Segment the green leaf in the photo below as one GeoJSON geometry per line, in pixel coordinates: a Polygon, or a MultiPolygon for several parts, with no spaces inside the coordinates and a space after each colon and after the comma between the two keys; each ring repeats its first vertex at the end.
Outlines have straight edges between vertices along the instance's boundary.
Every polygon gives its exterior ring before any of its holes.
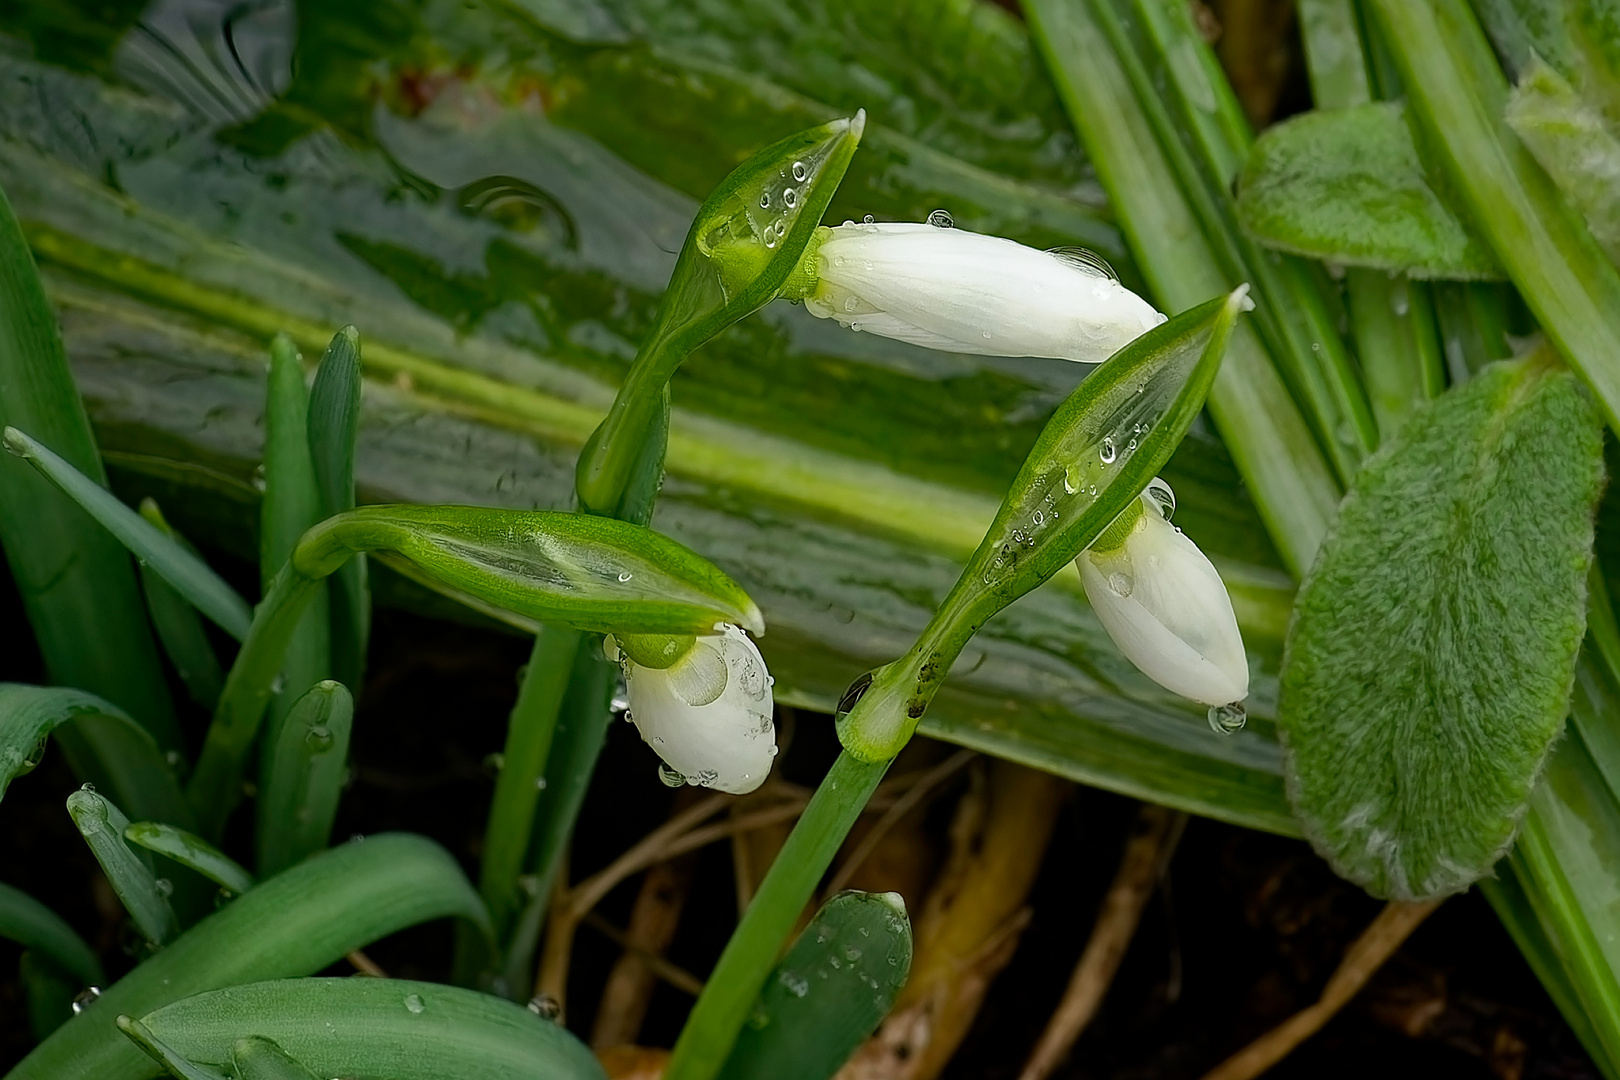
{"type": "Polygon", "coordinates": [[[903,899],[896,893],[878,894],[844,891],[828,901],[798,938],[766,984],[748,1024],[743,1028],[719,1076],[722,1080],[827,1080],[836,1074],[863,1041],[877,1028],[906,982],[912,958],[912,934],[903,899]]]}
{"type": "Polygon", "coordinates": [[[253,876],[243,867],[195,834],[158,822],[143,821],[130,824],[123,831],[124,838],[147,850],[160,854],[197,872],[220,886],[230,894],[239,895],[251,889],[255,883],[253,876]]]}
{"type": "Polygon", "coordinates": [[[99,985],[106,980],[96,954],[66,922],[44,905],[20,890],[0,883],[0,936],[17,943],[44,956],[85,985],[99,985]]]}
{"type": "Polygon", "coordinates": [[[1312,111],[1270,127],[1256,142],[1240,177],[1236,207],[1245,228],[1268,247],[1344,265],[1369,267],[1419,278],[1498,279],[1504,275],[1491,250],[1446,196],[1444,185],[1427,171],[1400,103],[1378,102],[1351,108],[1312,111]]]}
{"type": "MultiPolygon", "coordinates": [[[[75,686],[122,704],[168,749],[182,745],[179,730],[128,559],[117,544],[21,463],[0,458],[0,541],[51,682],[75,686]]],[[[56,322],[22,232],[4,193],[0,193],[0,428],[24,427],[60,448],[74,467],[88,474],[90,485],[105,485],[105,474],[74,380],[69,372],[56,322]]]]}
{"type": "Polygon", "coordinates": [[[32,951],[26,950],[20,955],[18,977],[27,1000],[30,1027],[37,1041],[44,1039],[72,1017],[74,999],[86,986],[53,961],[32,951]]]}
{"type": "MultiPolygon", "coordinates": [[[[211,711],[215,707],[223,685],[224,673],[196,608],[150,566],[144,563],[140,567],[140,580],[154,628],[166,654],[189,691],[193,701],[211,711]]],[[[195,555],[195,549],[169,527],[156,502],[149,498],[142,501],[139,513],[147,521],[195,555]]]]}
{"type": "Polygon", "coordinates": [[[28,461],[88,513],[143,562],[159,574],[209,618],[238,640],[245,636],[252,615],[245,601],[202,561],[57,454],[27,434],[11,426],[4,429],[5,450],[28,461]]]}
{"type": "Polygon", "coordinates": [[[48,735],[72,732],[71,746],[63,746],[77,774],[101,777],[116,800],[144,817],[186,824],[191,823],[190,809],[180,791],[168,758],[158,748],[151,735],[122,710],[96,696],[78,690],[0,683],[0,796],[12,780],[34,767],[48,735]]]}
{"type": "MultiPolygon", "coordinates": [[[[349,325],[332,338],[319,364],[310,393],[308,416],[309,451],[320,499],[320,518],[328,517],[355,507],[354,460],[362,391],[360,341],[357,329],[349,325]]],[[[337,571],[330,586],[332,671],[338,682],[350,687],[361,687],[370,632],[371,607],[366,558],[359,555],[337,571]]]]}
{"type": "Polygon", "coordinates": [[[480,900],[453,859],[441,847],[423,838],[402,834],[383,834],[326,851],[259,885],[180,936],[166,948],[109,988],[90,1009],[42,1043],[9,1074],[10,1080],[143,1080],[153,1075],[149,1060],[120,1033],[114,1023],[118,1015],[143,1016],[173,1001],[223,986],[313,973],[338,960],[349,951],[410,925],[453,915],[488,933],[487,917],[480,900]]]}
{"type": "Polygon", "coordinates": [[[118,1028],[138,1047],[162,1067],[169,1074],[179,1080],[231,1080],[217,1070],[191,1061],[152,1034],[142,1023],[127,1016],[118,1016],[117,1021],[118,1028]]]}
{"type": "Polygon", "coordinates": [[[1552,178],[1572,207],[1582,215],[1594,239],[1602,246],[1612,263],[1620,259],[1620,194],[1616,194],[1620,176],[1620,140],[1598,110],[1581,99],[1573,87],[1551,66],[1536,60],[1523,74],[1507,103],[1504,119],[1552,178]]]}
{"type": "Polygon", "coordinates": [[[186,998],[140,1018],[149,1031],[189,1059],[207,1063],[226,1063],[243,1036],[262,1035],[319,1076],[384,1076],[392,1080],[518,1080],[602,1080],[604,1073],[589,1050],[565,1029],[513,1003],[481,993],[440,984],[391,979],[311,978],[249,983],[186,998]]]}
{"type": "Polygon", "coordinates": [[[1593,515],[1603,480],[1601,429],[1581,385],[1543,354],[1495,366],[1425,408],[1363,469],[1300,595],[1286,651],[1278,716],[1293,803],[1314,845],[1342,874],[1380,896],[1408,899],[1455,893],[1485,874],[1511,843],[1552,740],[1567,714],[1576,656],[1585,627],[1586,573],[1591,557],[1593,515]]]}
{"type": "Polygon", "coordinates": [[[124,836],[130,822],[118,808],[92,790],[80,789],[69,796],[66,806],[75,824],[86,841],[110,884],[138,929],[151,946],[162,946],[179,933],[179,924],[168,898],[173,889],[172,882],[160,881],[152,871],[150,860],[142,858],[129,848],[124,836]]]}
{"type": "Polygon", "coordinates": [[[688,634],[712,632],[715,622],[732,622],[761,635],[765,628],[757,607],[744,591],[718,568],[678,543],[642,526],[579,514],[498,510],[480,506],[366,506],[324,522],[306,534],[293,559],[298,571],[313,578],[326,575],[357,551],[375,551],[390,565],[406,562],[415,577],[444,591],[533,620],[599,632],[688,634]]]}
{"type": "Polygon", "coordinates": [[[317,683],[295,703],[272,740],[261,751],[273,763],[265,769],[266,782],[259,793],[259,871],[266,878],[328,846],[346,775],[353,716],[353,699],[345,686],[330,680],[317,683]]]}

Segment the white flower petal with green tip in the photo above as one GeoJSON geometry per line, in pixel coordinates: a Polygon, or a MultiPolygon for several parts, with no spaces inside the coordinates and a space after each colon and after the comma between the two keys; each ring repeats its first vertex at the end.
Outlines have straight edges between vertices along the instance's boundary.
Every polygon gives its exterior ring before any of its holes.
{"type": "Polygon", "coordinates": [[[719,634],[698,638],[688,654],[666,669],[651,669],[624,659],[630,718],[644,739],[669,768],[693,784],[733,794],[745,794],[758,788],[768,776],[776,751],[771,680],[759,650],[741,629],[722,623],[719,634]]]}
{"type": "Polygon", "coordinates": [[[804,304],[811,313],[855,329],[941,350],[1003,356],[1036,356],[1099,363],[1139,335],[1165,321],[1165,316],[1109,275],[1102,266],[1063,252],[1044,252],[1002,238],[926,224],[892,223],[850,223],[827,230],[811,258],[817,282],[804,304]]]}

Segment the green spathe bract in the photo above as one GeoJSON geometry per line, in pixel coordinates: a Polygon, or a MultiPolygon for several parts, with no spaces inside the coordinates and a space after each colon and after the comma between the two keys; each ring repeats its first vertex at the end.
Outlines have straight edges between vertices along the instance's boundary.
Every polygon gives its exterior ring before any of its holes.
{"type": "Polygon", "coordinates": [[[743,1028],[719,1076],[720,1080],[826,1080],[835,1075],[868,1035],[877,1028],[906,982],[912,958],[912,929],[900,894],[848,891],[829,899],[792,946],[762,990],[749,1023],[743,1028]]]}
{"type": "Polygon", "coordinates": [[[1249,306],[1245,287],[1189,310],[1136,339],[1098,368],[1060,405],[1031,450],[991,526],[951,592],[907,655],[874,673],[870,688],[837,724],[841,743],[858,759],[869,762],[888,761],[905,744],[967,641],[992,616],[1051,577],[1098,537],[1137,496],[1169,458],[1199,412],[1215,376],[1237,315],[1249,306]]]}
{"type": "Polygon", "coordinates": [[[802,131],[771,144],[738,166],[706,199],[691,226],[659,310],[655,326],[645,339],[610,411],[580,453],[575,484],[583,507],[595,514],[619,514],[649,430],[655,425],[669,379],[692,349],[775,298],[796,268],[849,164],[865,126],[864,111],[854,117],[802,131]]]}
{"type": "Polygon", "coordinates": [[[1307,113],[1269,128],[1256,142],[1240,177],[1236,210],[1246,229],[1267,246],[1336,263],[1405,273],[1416,278],[1499,279],[1504,275],[1492,252],[1425,169],[1402,104],[1372,103],[1354,107],[1307,113]]]}
{"type": "Polygon", "coordinates": [[[561,1026],[501,998],[447,985],[391,979],[305,978],[238,985],[182,1000],[139,1018],[144,1028],[168,1047],[192,1061],[221,1065],[231,1060],[241,1038],[254,1035],[272,1040],[282,1052],[319,1076],[387,1077],[391,1080],[602,1080],[603,1071],[589,1050],[561,1026]]]}
{"type": "Polygon", "coordinates": [[[373,506],[339,515],[311,529],[297,548],[292,565],[306,577],[323,577],[356,552],[374,551],[394,562],[408,560],[420,580],[532,620],[605,632],[691,634],[712,632],[715,622],[732,622],[763,634],[763,617],[744,591],[717,568],[682,545],[642,526],[579,514],[501,510],[476,507],[373,506]]]}
{"type": "Polygon", "coordinates": [[[1384,898],[1421,899],[1457,892],[1487,873],[1511,843],[1546,754],[1567,713],[1576,657],[1583,634],[1595,504],[1603,482],[1601,422],[1577,379],[1542,354],[1496,365],[1422,409],[1363,470],[1301,591],[1285,655],[1278,716],[1292,801],[1312,841],[1338,872],[1384,898]]]}

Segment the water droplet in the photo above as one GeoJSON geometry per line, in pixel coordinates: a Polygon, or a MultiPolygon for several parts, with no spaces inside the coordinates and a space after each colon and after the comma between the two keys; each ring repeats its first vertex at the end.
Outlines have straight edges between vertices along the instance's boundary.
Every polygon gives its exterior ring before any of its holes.
{"type": "Polygon", "coordinates": [[[71,1003],[72,1012],[76,1015],[80,1014],[100,997],[102,993],[101,988],[91,985],[74,997],[71,1003]]]}
{"type": "Polygon", "coordinates": [[[1391,291],[1391,307],[1394,315],[1398,317],[1404,317],[1408,315],[1410,310],[1410,300],[1408,291],[1405,281],[1401,279],[1391,291]]]}
{"type": "Polygon", "coordinates": [[[1105,464],[1111,464],[1116,460],[1117,454],[1117,449],[1113,439],[1110,435],[1104,438],[1100,450],[1100,459],[1105,464]]]}
{"type": "Polygon", "coordinates": [[[807,167],[802,161],[794,161],[791,167],[792,174],[796,182],[802,182],[806,180],[808,173],[807,167]]]}
{"type": "Polygon", "coordinates": [[[79,790],[87,794],[94,794],[96,791],[95,784],[88,782],[82,784],[79,790]]]}
{"type": "Polygon", "coordinates": [[[834,928],[829,925],[823,923],[818,925],[817,930],[817,944],[825,944],[830,941],[836,934],[834,928]]]}
{"type": "Polygon", "coordinates": [[[853,296],[845,298],[844,307],[847,312],[854,312],[858,305],[858,300],[853,296]]]}
{"type": "Polygon", "coordinates": [[[1074,476],[1072,467],[1065,469],[1062,481],[1065,493],[1071,495],[1075,494],[1080,490],[1079,485],[1074,476]]]}
{"type": "Polygon", "coordinates": [[[617,577],[618,581],[622,583],[630,581],[634,575],[629,571],[621,571],[617,577]]]}
{"type": "Polygon", "coordinates": [[[333,746],[334,740],[333,735],[329,728],[323,725],[316,725],[311,727],[306,734],[305,743],[312,751],[321,752],[328,750],[333,746]]]}
{"type": "Polygon", "coordinates": [[[764,235],[764,244],[769,249],[773,249],[776,245],[776,240],[774,232],[767,228],[764,235]]]}
{"type": "Polygon", "coordinates": [[[678,788],[686,784],[685,776],[673,769],[666,763],[660,762],[658,769],[658,778],[665,785],[672,788],[678,788]]]}
{"type": "Polygon", "coordinates": [[[1108,578],[1108,584],[1111,590],[1121,597],[1130,597],[1134,587],[1134,581],[1129,575],[1119,572],[1112,572],[1108,578]]]}
{"type": "Polygon", "coordinates": [[[167,878],[158,878],[154,880],[154,886],[159,895],[166,898],[172,895],[174,890],[174,886],[171,880],[167,878]]]}
{"type": "Polygon", "coordinates": [[[778,976],[779,982],[791,993],[798,998],[803,998],[807,995],[809,988],[808,980],[790,971],[784,970],[778,976]]]}
{"type": "Polygon", "coordinates": [[[982,331],[982,336],[984,340],[990,340],[992,337],[992,332],[989,330],[982,331]]]}
{"type": "Polygon", "coordinates": [[[759,202],[760,207],[766,209],[770,207],[771,203],[770,194],[767,192],[761,194],[759,202]]]}
{"type": "Polygon", "coordinates": [[[1219,735],[1232,735],[1242,729],[1246,722],[1246,711],[1241,702],[1209,707],[1207,716],[1211,729],[1219,735]]]}
{"type": "Polygon", "coordinates": [[[560,1017],[562,1011],[560,1002],[555,998],[547,994],[541,994],[531,998],[527,1005],[528,1010],[543,1019],[554,1021],[560,1017]]]}
{"type": "Polygon", "coordinates": [[[840,717],[850,712],[869,688],[874,677],[872,672],[867,672],[856,678],[845,691],[838,703],[835,710],[835,714],[840,717]]]}
{"type": "Polygon", "coordinates": [[[871,224],[876,220],[872,214],[866,214],[863,218],[863,224],[871,224]]]}
{"type": "Polygon", "coordinates": [[[547,790],[548,782],[544,776],[536,778],[536,790],[541,791],[547,790]]]}
{"type": "Polygon", "coordinates": [[[929,214],[926,220],[927,224],[936,228],[949,229],[954,227],[954,221],[949,212],[943,209],[936,209],[929,214]]]}
{"type": "Polygon", "coordinates": [[[1169,484],[1156,476],[1147,486],[1144,492],[1150,502],[1159,512],[1166,521],[1172,520],[1176,508],[1176,499],[1174,493],[1169,484]]]}
{"type": "Polygon", "coordinates": [[[504,754],[500,752],[494,752],[485,756],[482,762],[482,766],[485,772],[492,775],[498,774],[504,767],[504,754]]]}
{"type": "Polygon", "coordinates": [[[838,957],[834,956],[829,958],[829,962],[834,969],[842,969],[843,963],[838,957]]]}
{"type": "Polygon", "coordinates": [[[796,207],[798,199],[796,189],[792,188],[786,188],[783,192],[783,203],[787,208],[792,209],[796,207]]]}
{"type": "Polygon", "coordinates": [[[854,946],[846,946],[844,950],[845,959],[853,963],[861,959],[862,953],[860,949],[854,946]]]}
{"type": "Polygon", "coordinates": [[[774,758],[779,753],[779,749],[776,745],[772,745],[767,748],[767,756],[774,758]]]}
{"type": "Polygon", "coordinates": [[[425,1005],[420,995],[412,993],[406,996],[403,1001],[405,1009],[413,1015],[421,1015],[425,1010],[425,1005]]]}

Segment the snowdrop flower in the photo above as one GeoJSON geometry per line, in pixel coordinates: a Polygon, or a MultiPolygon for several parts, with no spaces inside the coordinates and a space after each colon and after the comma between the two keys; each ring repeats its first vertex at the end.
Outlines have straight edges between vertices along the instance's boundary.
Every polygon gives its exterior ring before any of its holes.
{"type": "Polygon", "coordinates": [[[1006,239],[950,228],[948,215],[937,210],[928,224],[847,222],[838,228],[821,228],[809,246],[796,284],[807,309],[816,316],[835,319],[844,326],[940,350],[1002,356],[1035,356],[1099,364],[1128,342],[1167,319],[1144,300],[1121,285],[1103,261],[1077,248],[1043,252],[1006,239]]]}
{"type": "Polygon", "coordinates": [[[1247,695],[1249,676],[1244,646],[1227,591],[1215,568],[1197,546],[1169,521],[1166,510],[1174,510],[1173,493],[1158,479],[1076,561],[1088,599],[1106,630],[1127,658],[1154,681],[1176,693],[1211,706],[1211,726],[1226,732],[1241,726],[1242,710],[1234,707],[1247,695]]]}
{"type": "Polygon", "coordinates": [[[674,785],[684,782],[735,794],[749,793],[764,783],[776,754],[772,681],[757,647],[741,629],[729,624],[720,624],[716,635],[699,637],[681,657],[662,669],[637,663],[611,637],[606,640],[609,656],[622,664],[626,679],[630,719],[667,767],[660,774],[674,785]]]}

